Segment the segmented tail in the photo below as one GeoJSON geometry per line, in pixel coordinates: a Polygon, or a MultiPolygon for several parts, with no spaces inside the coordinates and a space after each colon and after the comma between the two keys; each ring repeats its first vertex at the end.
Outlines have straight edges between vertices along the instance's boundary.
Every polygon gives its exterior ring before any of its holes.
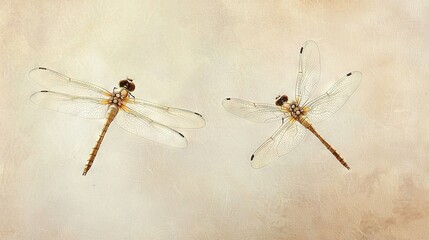
{"type": "Polygon", "coordinates": [[[84,169],[82,175],[85,176],[93,164],[94,161],[100,147],[108,128],[113,120],[117,114],[118,113],[118,109],[116,108],[109,108],[107,119],[102,131],[100,135],[99,134],[99,138],[96,143],[96,144],[92,150],[92,151],[88,160],[87,164],[86,164],[84,169]]]}
{"type": "Polygon", "coordinates": [[[327,142],[325,141],[323,137],[321,137],[317,131],[312,127],[312,125],[307,122],[306,121],[303,125],[313,133],[325,146],[336,158],[341,164],[349,170],[351,170],[351,169],[345,161],[343,157],[327,142]]]}

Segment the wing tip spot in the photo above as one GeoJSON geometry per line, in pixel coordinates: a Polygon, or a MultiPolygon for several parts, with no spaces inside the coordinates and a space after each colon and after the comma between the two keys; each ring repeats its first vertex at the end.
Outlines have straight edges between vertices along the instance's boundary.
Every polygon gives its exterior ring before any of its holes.
{"type": "Polygon", "coordinates": [[[41,90],[43,91],[39,91],[42,92],[50,92],[46,90],[41,90]]]}
{"type": "Polygon", "coordinates": [[[251,158],[251,162],[254,158],[254,154],[252,154],[251,158]]]}
{"type": "Polygon", "coordinates": [[[351,72],[346,75],[347,76],[351,76],[353,74],[351,72]]]}
{"type": "Polygon", "coordinates": [[[45,67],[39,67],[39,69],[43,70],[47,70],[47,68],[45,67]]]}
{"type": "Polygon", "coordinates": [[[301,55],[303,51],[303,47],[301,47],[300,52],[301,55]]]}
{"type": "Polygon", "coordinates": [[[178,132],[179,135],[184,138],[185,137],[182,133],[178,132]]]}
{"type": "Polygon", "coordinates": [[[231,98],[226,98],[226,100],[231,100],[231,98]]]}
{"type": "Polygon", "coordinates": [[[204,117],[202,115],[196,112],[194,112],[194,114],[199,116],[200,117],[204,117]]]}

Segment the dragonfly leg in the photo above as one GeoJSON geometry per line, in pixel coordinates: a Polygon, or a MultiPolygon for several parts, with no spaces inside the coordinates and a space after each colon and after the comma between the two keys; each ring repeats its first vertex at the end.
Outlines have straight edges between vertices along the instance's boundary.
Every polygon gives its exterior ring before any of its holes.
{"type": "Polygon", "coordinates": [[[128,92],[128,96],[129,94],[133,99],[135,102],[135,96],[130,92],[128,92]]]}

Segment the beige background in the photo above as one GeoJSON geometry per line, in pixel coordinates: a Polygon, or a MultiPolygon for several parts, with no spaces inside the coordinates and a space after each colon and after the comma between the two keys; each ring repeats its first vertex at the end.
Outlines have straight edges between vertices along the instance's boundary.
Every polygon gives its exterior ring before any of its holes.
{"type": "Polygon", "coordinates": [[[0,104],[0,239],[429,239],[429,169],[428,80],[429,4],[425,1],[255,1],[251,3],[235,1],[90,1],[2,1],[0,5],[0,50],[2,97],[0,104]],[[168,105],[196,110],[205,116],[208,125],[203,129],[182,131],[189,139],[189,147],[183,150],[162,146],[127,133],[114,125],[109,129],[93,168],[86,177],[81,177],[81,171],[101,129],[102,121],[82,119],[40,108],[28,101],[30,93],[42,89],[27,77],[27,71],[38,66],[45,66],[110,89],[127,76],[135,79],[137,97],[168,105]],[[281,123],[259,124],[246,121],[226,112],[220,104],[224,97],[235,97],[262,102],[273,102],[277,94],[294,94],[299,47],[310,38],[319,44],[322,61],[321,81],[315,95],[325,92],[341,75],[353,70],[363,71],[362,84],[345,106],[330,119],[314,126],[346,159],[352,168],[351,172],[346,171],[313,135],[308,135],[301,145],[284,158],[261,170],[252,170],[249,160],[251,154],[281,123]]]}

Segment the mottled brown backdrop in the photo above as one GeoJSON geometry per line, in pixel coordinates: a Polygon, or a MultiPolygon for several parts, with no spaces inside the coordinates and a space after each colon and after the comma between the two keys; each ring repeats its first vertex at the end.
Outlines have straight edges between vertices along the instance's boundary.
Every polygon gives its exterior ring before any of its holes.
{"type": "Polygon", "coordinates": [[[0,105],[0,239],[8,239],[334,239],[429,239],[429,122],[429,72],[429,3],[425,1],[163,1],[22,1],[2,0],[0,4],[0,81],[2,87],[0,105]],[[196,110],[205,116],[208,125],[203,129],[182,131],[190,141],[187,149],[173,149],[131,135],[114,125],[110,128],[93,167],[86,178],[81,176],[82,169],[104,121],[82,119],[43,109],[29,101],[30,93],[42,89],[27,77],[28,70],[38,66],[45,66],[110,89],[127,76],[135,79],[137,97],[164,104],[196,110]],[[262,102],[273,102],[278,93],[293,95],[298,64],[298,52],[302,44],[309,39],[318,42],[322,60],[322,75],[316,94],[321,94],[341,76],[352,70],[363,71],[363,81],[359,88],[342,109],[331,118],[314,126],[346,159],[352,168],[352,172],[346,171],[314,136],[310,135],[291,153],[266,168],[253,170],[248,159],[254,151],[281,123],[259,124],[248,122],[226,112],[220,104],[224,97],[236,97],[262,102]]]}

